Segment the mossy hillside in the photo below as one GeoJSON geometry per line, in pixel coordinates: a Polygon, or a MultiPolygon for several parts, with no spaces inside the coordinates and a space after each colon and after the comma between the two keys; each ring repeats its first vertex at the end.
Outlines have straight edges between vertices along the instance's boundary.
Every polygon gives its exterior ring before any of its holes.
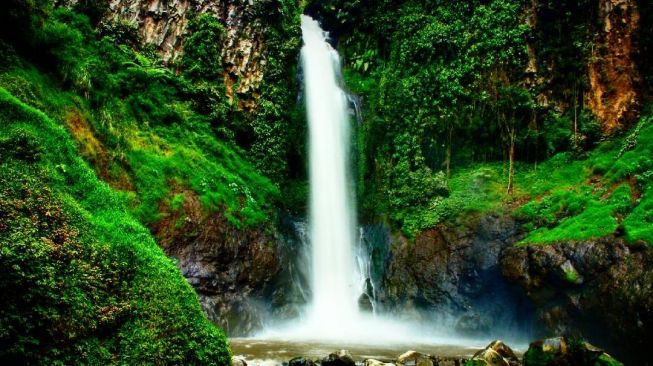
{"type": "Polygon", "coordinates": [[[0,260],[6,271],[1,283],[3,293],[12,295],[3,297],[0,313],[2,347],[0,354],[2,360],[17,364],[201,364],[226,365],[229,361],[229,352],[224,334],[207,320],[191,287],[154,241],[148,231],[128,212],[129,196],[114,190],[100,180],[78,153],[76,145],[62,126],[40,111],[21,102],[2,87],[0,94],[1,139],[0,188],[0,260]]]}
{"type": "MultiPolygon", "coordinates": [[[[35,28],[37,48],[25,51],[3,42],[4,56],[8,61],[0,72],[0,84],[25,102],[43,111],[66,127],[71,132],[82,154],[93,166],[97,174],[116,188],[130,192],[130,208],[142,222],[152,226],[164,217],[176,190],[191,189],[199,195],[206,213],[216,210],[225,211],[227,219],[237,228],[269,222],[274,202],[278,199],[278,188],[258,172],[246,158],[248,154],[234,143],[217,140],[218,132],[231,127],[224,122],[225,101],[216,102],[216,115],[201,114],[212,105],[210,93],[204,90],[207,84],[196,79],[195,70],[207,59],[202,58],[188,67],[188,73],[177,75],[163,65],[156,55],[148,50],[129,45],[131,28],[126,25],[116,25],[101,36],[91,28],[85,16],[63,8],[47,9],[48,13],[35,28]],[[37,57],[46,57],[53,61],[42,65],[37,57]]],[[[207,53],[205,45],[201,43],[194,52],[207,53]]],[[[217,88],[215,97],[225,99],[217,88]]]]}
{"type": "Polygon", "coordinates": [[[416,234],[419,230],[446,220],[454,220],[472,212],[495,212],[513,214],[521,221],[528,235],[522,240],[522,244],[539,243],[596,238],[612,235],[622,236],[631,242],[640,240],[653,244],[653,193],[651,181],[653,174],[653,116],[650,111],[644,114],[634,129],[623,136],[606,141],[585,156],[578,156],[571,153],[561,153],[536,165],[523,163],[518,165],[513,195],[505,191],[506,184],[507,166],[501,163],[481,164],[455,170],[451,179],[449,197],[437,198],[430,209],[415,209],[407,221],[416,234]]]}
{"type": "MultiPolygon", "coordinates": [[[[49,2],[13,0],[7,4],[9,11],[0,17],[4,25],[0,33],[0,156],[3,200],[0,215],[0,233],[3,267],[14,271],[3,277],[3,292],[25,295],[7,298],[2,307],[2,359],[14,364],[228,364],[229,352],[224,334],[204,318],[197,297],[171,261],[165,257],[144,225],[153,225],[184,204],[184,191],[199,195],[205,214],[221,210],[232,225],[243,228],[269,223],[280,189],[253,167],[247,151],[230,139],[228,117],[239,115],[225,103],[221,84],[198,79],[194,68],[219,69],[220,61],[215,59],[216,49],[206,48],[212,37],[187,45],[204,56],[179,74],[166,67],[152,49],[141,48],[132,24],[116,23],[94,30],[87,16],[71,9],[53,8],[49,2]]],[[[220,29],[213,20],[202,17],[197,27],[219,36],[220,29]]]]}

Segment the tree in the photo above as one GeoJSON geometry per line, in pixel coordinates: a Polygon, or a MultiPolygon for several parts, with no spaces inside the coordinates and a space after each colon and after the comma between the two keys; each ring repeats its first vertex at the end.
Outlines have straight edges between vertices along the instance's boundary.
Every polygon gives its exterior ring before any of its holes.
{"type": "Polygon", "coordinates": [[[514,176],[515,146],[520,133],[526,130],[535,117],[534,110],[535,104],[528,90],[518,86],[504,86],[499,89],[499,98],[496,103],[497,113],[497,122],[501,129],[504,141],[506,141],[507,153],[509,161],[509,166],[507,192],[512,194],[514,186],[514,176]]]}

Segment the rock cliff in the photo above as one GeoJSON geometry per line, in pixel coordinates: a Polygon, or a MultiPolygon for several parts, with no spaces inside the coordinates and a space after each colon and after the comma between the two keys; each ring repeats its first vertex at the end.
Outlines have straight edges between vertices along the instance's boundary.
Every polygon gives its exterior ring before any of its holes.
{"type": "Polygon", "coordinates": [[[266,59],[266,43],[264,25],[260,12],[265,1],[241,0],[213,1],[205,0],[112,0],[110,4],[110,12],[106,18],[110,19],[126,21],[137,25],[143,43],[154,45],[166,61],[173,62],[183,54],[184,40],[187,35],[188,18],[193,14],[209,13],[219,19],[226,29],[222,47],[223,77],[228,97],[233,101],[237,100],[239,108],[249,111],[255,108],[265,71],[266,59]]]}
{"type": "Polygon", "coordinates": [[[183,191],[185,202],[179,210],[166,210],[172,213],[156,225],[154,231],[159,243],[168,255],[176,259],[183,274],[199,295],[203,307],[208,317],[231,335],[243,335],[260,328],[263,321],[263,290],[266,284],[271,281],[280,270],[280,264],[275,250],[274,237],[263,227],[252,230],[239,230],[229,223],[222,213],[206,213],[203,209],[198,197],[191,191],[183,191]]]}
{"type": "Polygon", "coordinates": [[[640,93],[638,89],[640,81],[639,73],[634,59],[636,51],[635,46],[639,24],[639,11],[635,0],[601,0],[598,5],[600,26],[597,39],[592,49],[588,66],[588,71],[590,86],[587,97],[589,107],[601,122],[605,131],[610,133],[621,127],[630,127],[639,115],[640,93]]]}
{"type": "Polygon", "coordinates": [[[503,275],[509,280],[520,284],[535,306],[538,323],[542,324],[548,334],[563,334],[580,335],[590,341],[608,349],[628,363],[643,364],[649,341],[653,335],[653,251],[644,243],[627,244],[613,237],[594,240],[509,248],[504,251],[500,261],[503,275]]]}
{"type": "Polygon", "coordinates": [[[483,216],[471,219],[465,224],[442,225],[421,233],[411,242],[400,236],[394,236],[389,243],[391,248],[386,260],[385,269],[378,296],[379,304],[387,311],[398,310],[402,312],[412,310],[427,318],[437,315],[437,321],[455,328],[459,333],[475,336],[489,335],[510,337],[519,334],[530,334],[532,330],[529,302],[516,287],[512,286],[502,277],[499,264],[500,255],[519,238],[518,224],[509,217],[495,216],[483,216]]]}

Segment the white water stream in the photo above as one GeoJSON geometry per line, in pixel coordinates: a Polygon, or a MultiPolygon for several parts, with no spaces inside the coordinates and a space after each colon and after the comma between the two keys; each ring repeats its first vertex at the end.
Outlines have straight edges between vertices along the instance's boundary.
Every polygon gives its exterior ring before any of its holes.
{"type": "Polygon", "coordinates": [[[327,41],[328,34],[322,30],[317,21],[307,16],[302,16],[303,47],[301,51],[301,57],[304,76],[305,98],[309,128],[310,190],[310,203],[309,228],[311,247],[311,285],[312,298],[303,316],[281,327],[268,330],[260,337],[270,339],[278,339],[356,344],[407,344],[418,342],[449,344],[457,343],[449,337],[435,335],[432,329],[428,330],[414,322],[405,320],[401,321],[359,311],[358,299],[364,289],[364,277],[369,276],[369,264],[364,260],[355,218],[355,205],[349,166],[350,146],[350,121],[346,94],[339,85],[340,57],[327,41]]]}
{"type": "Polygon", "coordinates": [[[301,52],[302,65],[304,73],[306,106],[309,126],[310,192],[310,214],[309,219],[312,254],[311,284],[313,296],[308,320],[322,331],[330,334],[341,331],[341,324],[355,322],[359,314],[357,298],[360,293],[358,285],[360,277],[356,271],[354,246],[355,234],[354,209],[349,189],[350,183],[348,162],[349,158],[350,133],[346,94],[338,85],[336,74],[340,69],[339,55],[326,41],[326,35],[317,22],[306,16],[302,16],[302,26],[304,45],[301,52]]]}

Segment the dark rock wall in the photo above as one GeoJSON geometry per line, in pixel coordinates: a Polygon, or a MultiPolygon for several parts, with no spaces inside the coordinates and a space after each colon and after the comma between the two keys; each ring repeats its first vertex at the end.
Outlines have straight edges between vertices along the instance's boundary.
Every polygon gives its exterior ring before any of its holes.
{"type": "Polygon", "coordinates": [[[270,322],[297,318],[302,307],[310,296],[307,280],[308,258],[305,224],[281,212],[277,223],[244,230],[237,229],[220,213],[208,213],[203,210],[197,195],[190,191],[179,191],[186,197],[183,206],[178,210],[164,209],[169,215],[158,224],[154,230],[159,243],[168,255],[176,259],[183,274],[194,288],[208,317],[222,328],[231,336],[247,336],[261,330],[270,322]]]}
{"type": "Polygon", "coordinates": [[[518,226],[510,217],[485,216],[472,219],[468,224],[442,225],[421,233],[412,243],[401,236],[392,237],[391,247],[378,297],[379,306],[385,311],[398,312],[412,311],[427,319],[435,317],[435,321],[468,336],[485,336],[518,338],[522,336],[528,337],[532,334],[531,312],[529,302],[518,288],[510,284],[502,277],[499,265],[499,259],[503,251],[519,239],[518,226]]]}
{"type": "Polygon", "coordinates": [[[412,313],[425,319],[443,324],[463,335],[501,337],[520,340],[559,335],[579,336],[603,348],[629,364],[646,364],[644,357],[653,335],[653,250],[644,243],[627,244],[622,239],[608,238],[543,245],[520,246],[516,244],[521,238],[519,224],[510,218],[490,215],[477,217],[464,223],[449,223],[421,233],[411,242],[400,236],[391,237],[386,244],[390,249],[385,255],[385,264],[381,269],[381,282],[377,289],[377,300],[382,311],[412,313]]]}
{"type": "Polygon", "coordinates": [[[504,251],[501,260],[502,272],[507,279],[520,284],[535,306],[537,320],[546,330],[549,335],[560,334],[579,335],[615,354],[617,358],[643,365],[644,357],[653,338],[653,252],[645,243],[629,245],[618,239],[605,238],[574,243],[519,247],[512,247],[504,251]]]}
{"type": "Polygon", "coordinates": [[[264,288],[279,274],[281,266],[276,249],[274,231],[265,226],[254,230],[240,230],[231,225],[221,213],[205,213],[199,199],[193,192],[184,191],[185,201],[182,208],[172,213],[158,224],[154,231],[159,243],[169,256],[176,258],[182,273],[197,292],[207,316],[231,335],[243,335],[259,329],[266,319],[265,312],[266,302],[263,297],[264,288]]]}

